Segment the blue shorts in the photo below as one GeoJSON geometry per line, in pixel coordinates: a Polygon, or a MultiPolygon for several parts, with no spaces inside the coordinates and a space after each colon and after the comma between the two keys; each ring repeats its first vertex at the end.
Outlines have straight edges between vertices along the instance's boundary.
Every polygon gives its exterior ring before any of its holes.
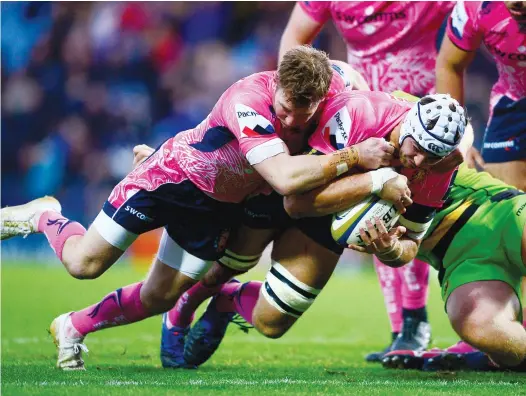
{"type": "Polygon", "coordinates": [[[523,98],[518,101],[514,101],[504,95],[498,102],[493,110],[493,114],[486,129],[482,150],[482,155],[485,162],[492,163],[506,162],[526,159],[526,98],[523,98]]]}
{"type": "Polygon", "coordinates": [[[296,227],[315,242],[339,255],[343,253],[343,247],[335,242],[332,236],[331,231],[332,215],[320,217],[306,218],[296,220],[289,217],[284,208],[283,203],[283,197],[274,191],[269,195],[259,195],[246,201],[244,207],[243,219],[242,221],[245,226],[257,229],[275,229],[283,231],[291,227],[296,227]]]}
{"type": "Polygon", "coordinates": [[[231,229],[239,226],[241,219],[242,205],[238,204],[220,202],[208,196],[200,190],[189,179],[177,184],[171,183],[163,184],[153,191],[141,190],[135,193],[117,208],[107,201],[93,224],[99,233],[112,245],[122,250],[126,250],[139,234],[164,226],[168,234],[179,246],[192,255],[204,260],[213,261],[222,257],[231,229]]]}

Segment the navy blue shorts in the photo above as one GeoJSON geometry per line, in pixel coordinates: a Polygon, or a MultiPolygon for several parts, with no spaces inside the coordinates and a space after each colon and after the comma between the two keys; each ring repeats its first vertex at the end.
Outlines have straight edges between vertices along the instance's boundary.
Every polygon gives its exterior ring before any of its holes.
{"type": "Polygon", "coordinates": [[[301,230],[304,234],[317,243],[339,255],[343,253],[343,247],[336,243],[333,238],[331,232],[332,215],[321,217],[305,218],[296,220],[289,217],[284,208],[283,203],[283,197],[274,191],[269,195],[259,195],[246,201],[244,207],[243,219],[242,221],[245,226],[257,229],[275,229],[283,231],[288,228],[292,227],[296,227],[301,230]]]}
{"type": "Polygon", "coordinates": [[[241,221],[242,205],[238,204],[220,202],[208,196],[200,190],[191,182],[187,180],[177,184],[170,183],[162,185],[153,191],[141,190],[133,195],[117,208],[107,201],[94,223],[97,229],[110,244],[124,250],[129,246],[138,235],[157,228],[164,227],[171,238],[187,252],[201,259],[209,261],[216,260],[222,257],[231,229],[239,227],[241,221]]]}
{"type": "Polygon", "coordinates": [[[498,102],[494,108],[492,117],[486,129],[482,150],[482,155],[485,162],[492,163],[498,163],[526,159],[526,97],[518,101],[514,101],[504,95],[498,102]]]}

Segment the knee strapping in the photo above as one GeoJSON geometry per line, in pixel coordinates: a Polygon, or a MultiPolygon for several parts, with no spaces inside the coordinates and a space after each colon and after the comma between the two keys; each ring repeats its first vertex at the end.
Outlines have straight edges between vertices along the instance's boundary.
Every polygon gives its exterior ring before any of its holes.
{"type": "Polygon", "coordinates": [[[222,256],[218,261],[219,263],[231,269],[239,271],[247,271],[256,266],[259,261],[261,254],[257,255],[245,256],[237,254],[226,248],[223,258],[222,256]]]}
{"type": "Polygon", "coordinates": [[[268,273],[262,289],[263,295],[268,302],[281,312],[296,318],[300,316],[310,307],[321,290],[316,289],[300,281],[295,277],[281,265],[273,260],[271,269],[268,273]]]}

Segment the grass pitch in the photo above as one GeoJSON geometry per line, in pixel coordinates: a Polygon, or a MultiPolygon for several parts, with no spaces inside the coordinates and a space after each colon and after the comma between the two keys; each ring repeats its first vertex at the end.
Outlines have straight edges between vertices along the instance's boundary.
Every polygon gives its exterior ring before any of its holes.
{"type": "MultiPolygon", "coordinates": [[[[160,367],[159,350],[160,316],[131,326],[105,330],[87,337],[86,342],[91,351],[86,357],[87,372],[62,372],[55,369],[55,349],[47,330],[52,319],[63,312],[80,309],[99,300],[110,291],[141,279],[142,274],[122,265],[111,270],[100,279],[93,281],[72,280],[62,268],[40,266],[36,263],[22,266],[2,263],[2,339],[2,395],[187,395],[192,394],[237,395],[270,394],[316,395],[320,394],[387,395],[526,395],[526,375],[506,373],[424,373],[413,371],[387,371],[380,366],[364,363],[363,356],[368,352],[384,347],[388,340],[388,324],[378,284],[372,271],[356,275],[336,274],[313,306],[285,336],[277,340],[267,340],[252,330],[246,335],[232,325],[221,347],[211,360],[197,370],[165,370],[160,367]]],[[[435,346],[446,347],[457,340],[447,323],[435,279],[432,280],[430,314],[435,346]]]]}

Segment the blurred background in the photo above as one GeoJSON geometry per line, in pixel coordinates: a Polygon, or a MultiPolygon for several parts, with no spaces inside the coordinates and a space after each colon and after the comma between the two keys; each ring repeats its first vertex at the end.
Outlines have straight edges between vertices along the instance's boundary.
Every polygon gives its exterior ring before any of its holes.
{"type": "MultiPolygon", "coordinates": [[[[101,3],[1,2],[1,206],[14,205],[45,195],[55,195],[62,203],[65,215],[88,225],[95,217],[114,185],[130,171],[132,162],[132,147],[140,142],[155,146],[176,133],[195,126],[206,116],[225,89],[237,80],[255,72],[275,69],[280,38],[294,4],[290,2],[109,2],[101,3]]],[[[480,144],[487,116],[489,92],[497,75],[490,58],[483,54],[478,55],[469,73],[468,110],[477,134],[476,146],[480,144]]],[[[331,58],[346,60],[345,46],[332,25],[328,24],[313,45],[328,52],[331,58]]],[[[24,240],[24,251],[32,255],[40,251],[52,254],[44,238],[24,240]]],[[[19,238],[2,247],[4,257],[21,254],[19,238]]]]}

